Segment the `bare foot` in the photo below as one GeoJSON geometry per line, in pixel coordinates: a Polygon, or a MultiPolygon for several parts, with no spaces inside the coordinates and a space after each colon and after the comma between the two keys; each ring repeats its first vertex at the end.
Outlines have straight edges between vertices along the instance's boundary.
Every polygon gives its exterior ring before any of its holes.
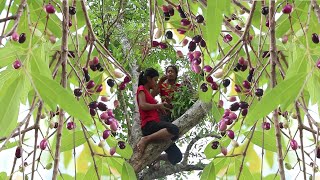
{"type": "Polygon", "coordinates": [[[137,145],[138,151],[141,155],[142,155],[144,151],[147,144],[147,142],[146,137],[142,137],[138,143],[137,145]]]}

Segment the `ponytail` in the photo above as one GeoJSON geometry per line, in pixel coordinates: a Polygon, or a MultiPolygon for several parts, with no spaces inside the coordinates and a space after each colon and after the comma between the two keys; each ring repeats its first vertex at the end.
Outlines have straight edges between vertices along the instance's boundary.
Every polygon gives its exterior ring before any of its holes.
{"type": "Polygon", "coordinates": [[[145,76],[144,75],[144,71],[142,71],[139,75],[138,86],[143,85],[145,85],[147,80],[145,76]]]}
{"type": "Polygon", "coordinates": [[[158,71],[153,68],[147,68],[146,70],[141,72],[139,75],[138,86],[143,85],[145,85],[147,82],[147,77],[153,78],[159,76],[159,75],[158,71]]]}

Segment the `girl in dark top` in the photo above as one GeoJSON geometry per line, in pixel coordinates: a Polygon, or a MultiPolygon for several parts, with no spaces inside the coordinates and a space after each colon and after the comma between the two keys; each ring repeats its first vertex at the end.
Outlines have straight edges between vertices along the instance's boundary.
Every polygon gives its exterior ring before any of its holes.
{"type": "MultiPolygon", "coordinates": [[[[151,89],[155,89],[157,86],[157,82],[159,74],[154,68],[149,68],[144,71],[140,73],[138,87],[136,96],[139,109],[140,116],[141,122],[141,127],[143,136],[138,143],[137,146],[140,153],[143,154],[144,151],[148,143],[160,140],[164,141],[177,139],[179,134],[179,128],[175,125],[169,122],[160,121],[159,115],[157,110],[168,110],[167,106],[166,108],[167,103],[165,102],[158,104],[150,92],[151,89]]],[[[169,151],[166,150],[167,158],[171,164],[175,164],[181,161],[182,155],[178,158],[176,154],[173,154],[169,151]]]]}

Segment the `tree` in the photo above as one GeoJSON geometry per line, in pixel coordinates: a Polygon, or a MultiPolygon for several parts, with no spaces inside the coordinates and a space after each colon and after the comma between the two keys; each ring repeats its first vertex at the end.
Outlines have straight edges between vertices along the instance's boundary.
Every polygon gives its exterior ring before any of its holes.
{"type": "Polygon", "coordinates": [[[243,179],[272,178],[315,177],[318,170],[317,159],[320,155],[318,136],[319,99],[320,66],[317,27],[320,22],[318,1],[209,1],[204,0],[194,1],[163,0],[149,1],[143,0],[125,1],[97,0],[85,1],[65,0],[61,2],[36,0],[0,1],[0,10],[6,14],[0,20],[3,30],[0,37],[0,96],[0,156],[11,151],[13,164],[0,174],[1,179],[21,175],[25,178],[45,178],[42,172],[47,171],[53,179],[103,179],[107,177],[126,179],[145,179],[162,178],[175,173],[176,178],[198,172],[201,179],[213,179],[220,177],[243,179]],[[169,144],[165,142],[149,144],[143,157],[138,157],[135,146],[141,137],[139,116],[135,99],[138,75],[141,70],[152,66],[162,72],[162,65],[177,64],[183,72],[182,80],[192,86],[195,91],[184,88],[182,93],[177,93],[173,114],[181,136],[177,143],[185,147],[183,161],[175,166],[163,161],[159,170],[155,171],[152,164],[169,144]],[[24,116],[19,108],[25,106],[29,109],[24,116]]]}

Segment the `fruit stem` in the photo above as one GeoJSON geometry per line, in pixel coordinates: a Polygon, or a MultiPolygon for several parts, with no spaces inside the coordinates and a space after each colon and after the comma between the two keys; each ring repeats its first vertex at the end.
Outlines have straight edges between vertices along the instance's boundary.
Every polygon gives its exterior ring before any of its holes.
{"type": "MultiPolygon", "coordinates": [[[[298,106],[298,102],[295,102],[295,107],[297,115],[298,122],[298,126],[300,137],[300,146],[302,158],[302,162],[305,162],[304,152],[303,141],[303,123],[301,117],[300,110],[298,106]]],[[[306,168],[305,163],[301,163],[303,164],[303,171],[304,179],[308,179],[306,177],[306,168]]]]}

